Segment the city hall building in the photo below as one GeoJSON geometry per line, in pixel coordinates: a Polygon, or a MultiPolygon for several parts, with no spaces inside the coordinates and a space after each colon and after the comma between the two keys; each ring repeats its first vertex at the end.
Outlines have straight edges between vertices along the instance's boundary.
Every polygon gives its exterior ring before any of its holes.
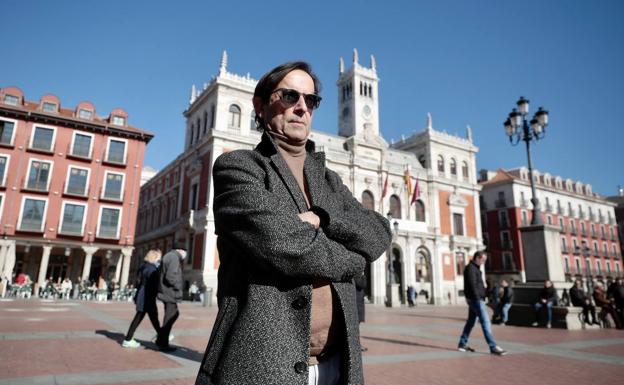
{"type": "Polygon", "coordinates": [[[123,286],[128,282],[134,240],[141,174],[145,147],[154,135],[128,124],[128,113],[122,109],[114,109],[105,117],[97,116],[94,104],[83,101],[73,108],[65,108],[57,97],[50,94],[42,96],[39,101],[27,101],[19,87],[0,88],[0,272],[4,281],[19,273],[28,274],[39,287],[50,277],[55,282],[68,277],[75,283],[83,280],[114,279],[123,286]]]}
{"type": "MultiPolygon", "coordinates": [[[[392,270],[403,297],[408,285],[414,285],[420,294],[419,299],[441,304],[461,302],[463,287],[462,272],[472,253],[482,248],[478,197],[481,187],[477,182],[475,160],[478,149],[473,143],[469,127],[464,138],[435,130],[430,115],[423,130],[395,143],[389,143],[380,135],[378,98],[380,91],[375,59],[372,55],[368,67],[360,63],[355,49],[351,66],[347,70],[341,58],[336,86],[339,113],[336,136],[314,130],[309,138],[315,142],[317,151],[325,151],[328,167],[338,173],[347,187],[362,204],[390,217],[395,238],[390,249],[367,269],[369,299],[375,303],[384,303],[387,285],[392,270]]],[[[187,242],[189,253],[184,275],[187,286],[195,280],[216,291],[219,264],[212,207],[213,189],[211,172],[214,161],[222,153],[238,149],[252,149],[260,142],[261,133],[256,129],[252,98],[257,81],[248,75],[243,76],[229,72],[227,68],[228,57],[224,51],[218,74],[202,87],[192,87],[189,103],[184,113],[186,119],[184,151],[141,187],[135,254],[141,257],[151,248],[170,249],[174,241],[187,242]]]]}

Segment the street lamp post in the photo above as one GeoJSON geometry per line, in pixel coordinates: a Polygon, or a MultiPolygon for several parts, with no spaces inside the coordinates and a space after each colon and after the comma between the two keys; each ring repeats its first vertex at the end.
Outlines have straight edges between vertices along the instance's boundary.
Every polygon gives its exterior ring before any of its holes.
{"type": "Polygon", "coordinates": [[[520,141],[524,141],[526,145],[530,183],[532,194],[533,213],[532,218],[531,225],[539,225],[544,224],[541,215],[540,208],[536,193],[535,185],[533,177],[533,171],[530,147],[531,140],[541,140],[545,135],[545,129],[548,124],[548,111],[540,107],[531,120],[527,123],[527,118],[529,111],[529,101],[522,96],[517,102],[518,109],[514,108],[504,123],[505,129],[511,144],[514,146],[518,145],[520,141]]]}
{"type": "Polygon", "coordinates": [[[392,242],[389,247],[387,251],[387,260],[388,266],[387,273],[388,271],[386,290],[386,306],[393,307],[400,306],[399,298],[399,294],[398,283],[396,282],[394,268],[392,250],[392,244],[395,240],[398,234],[399,223],[395,219],[394,222],[390,211],[387,215],[389,221],[392,226],[392,242]]]}

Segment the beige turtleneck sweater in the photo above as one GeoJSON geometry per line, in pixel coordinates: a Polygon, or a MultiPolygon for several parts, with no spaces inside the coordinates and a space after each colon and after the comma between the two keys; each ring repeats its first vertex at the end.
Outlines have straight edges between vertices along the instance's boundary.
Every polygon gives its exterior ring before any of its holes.
{"type": "MultiPolygon", "coordinates": [[[[336,324],[337,317],[334,316],[335,308],[333,294],[331,287],[330,282],[326,280],[315,280],[313,283],[311,307],[310,344],[310,364],[317,364],[322,353],[331,353],[334,346],[338,340],[337,336],[338,328],[336,324]]],[[[281,154],[296,180],[301,190],[306,201],[307,207],[311,208],[309,191],[304,174],[304,165],[307,153],[306,154],[305,143],[296,143],[288,142],[286,138],[280,135],[269,131],[276,143],[281,154]]]]}

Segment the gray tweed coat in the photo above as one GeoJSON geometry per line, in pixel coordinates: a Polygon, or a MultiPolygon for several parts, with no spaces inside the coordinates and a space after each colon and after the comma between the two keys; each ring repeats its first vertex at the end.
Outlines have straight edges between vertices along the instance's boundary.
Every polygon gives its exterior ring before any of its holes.
{"type": "Polygon", "coordinates": [[[306,203],[294,177],[267,133],[254,151],[239,150],[223,154],[215,162],[213,171],[214,183],[214,214],[220,262],[217,293],[219,309],[195,385],[228,384],[303,385],[308,383],[308,370],[312,280],[319,278],[329,280],[339,307],[340,323],[343,329],[342,376],[341,383],[359,385],[363,380],[356,301],[353,277],[361,274],[367,261],[372,262],[385,251],[392,239],[388,221],[376,212],[366,209],[354,198],[335,172],[325,168],[325,154],[314,152],[314,143],[308,141],[304,173],[309,187],[312,209],[322,218],[322,227],[318,229],[300,219],[296,214],[307,211],[306,203]]]}

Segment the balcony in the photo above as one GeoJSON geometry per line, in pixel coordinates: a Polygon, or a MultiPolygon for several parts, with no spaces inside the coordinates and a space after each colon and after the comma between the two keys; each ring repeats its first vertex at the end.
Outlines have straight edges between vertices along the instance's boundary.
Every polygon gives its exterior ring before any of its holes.
{"type": "Polygon", "coordinates": [[[554,210],[552,205],[548,203],[547,203],[545,207],[545,211],[548,212],[553,213],[554,210]]]}
{"type": "Polygon", "coordinates": [[[563,215],[564,214],[563,209],[560,205],[559,207],[558,205],[556,213],[559,215],[563,215]]]}
{"type": "Polygon", "coordinates": [[[503,200],[497,199],[495,202],[495,207],[498,208],[503,208],[507,207],[506,204],[505,200],[503,200]]]}
{"type": "Polygon", "coordinates": [[[577,235],[577,232],[576,227],[571,227],[570,232],[573,235],[577,235]]]}
{"type": "Polygon", "coordinates": [[[591,237],[595,239],[597,238],[596,232],[592,230],[591,233],[591,237]]]}
{"type": "Polygon", "coordinates": [[[524,208],[527,208],[528,206],[528,201],[525,199],[521,199],[520,202],[520,206],[524,208]]]}
{"type": "Polygon", "coordinates": [[[568,211],[568,216],[570,217],[574,217],[576,216],[576,212],[573,208],[569,208],[568,211]]]}
{"type": "Polygon", "coordinates": [[[581,232],[580,232],[583,237],[586,237],[587,235],[587,231],[585,229],[581,229],[581,232]]]}
{"type": "Polygon", "coordinates": [[[584,219],[585,219],[585,211],[581,209],[580,208],[578,212],[579,218],[584,219]]]}
{"type": "Polygon", "coordinates": [[[561,248],[562,253],[566,253],[566,254],[571,252],[571,251],[570,247],[566,245],[562,245],[561,248]]]}

